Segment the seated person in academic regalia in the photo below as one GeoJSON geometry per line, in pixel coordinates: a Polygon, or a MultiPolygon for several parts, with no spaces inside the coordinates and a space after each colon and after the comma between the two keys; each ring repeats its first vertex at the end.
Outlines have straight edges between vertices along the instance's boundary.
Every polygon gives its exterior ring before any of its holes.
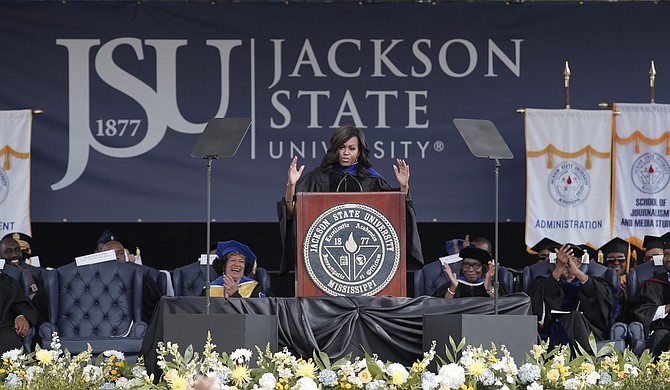
{"type": "Polygon", "coordinates": [[[256,256],[247,245],[241,243],[234,240],[229,241],[219,242],[216,251],[217,258],[213,261],[212,266],[219,276],[215,280],[211,282],[210,292],[210,296],[215,297],[223,297],[228,298],[232,297],[243,298],[257,297],[264,298],[270,293],[262,290],[260,283],[246,275],[254,271],[256,264],[256,256]]]}
{"type": "Polygon", "coordinates": [[[18,349],[23,347],[23,337],[27,335],[31,326],[35,325],[37,321],[37,312],[16,280],[4,273],[0,273],[0,354],[13,349],[18,349]]]}
{"type": "MultiPolygon", "coordinates": [[[[492,259],[490,253],[486,250],[471,246],[463,248],[458,255],[463,259],[461,262],[461,274],[457,276],[448,264],[443,265],[443,269],[449,278],[449,282],[444,284],[436,290],[433,296],[449,299],[465,297],[494,297],[493,278],[493,267],[489,267],[489,263],[492,259]]],[[[504,295],[504,291],[501,286],[500,295],[504,295]]]]}
{"type": "MultiPolygon", "coordinates": [[[[142,320],[147,323],[150,323],[153,315],[154,310],[162,295],[160,288],[154,279],[153,279],[143,271],[142,287],[142,320]]],[[[113,240],[107,242],[102,246],[101,251],[114,250],[117,261],[124,263],[134,263],[135,258],[127,250],[120,241],[113,240]]],[[[135,265],[141,267],[140,263],[135,265]]]]}
{"type": "Polygon", "coordinates": [[[548,337],[553,345],[568,344],[574,347],[576,342],[589,351],[588,337],[591,332],[597,340],[603,340],[608,332],[610,322],[615,312],[616,307],[611,284],[601,278],[588,276],[579,268],[583,251],[577,246],[570,244],[564,244],[556,252],[556,263],[550,275],[538,277],[531,288],[530,294],[533,313],[538,316],[539,333],[544,338],[548,337]]]}
{"type": "Polygon", "coordinates": [[[45,287],[44,282],[40,277],[45,271],[43,268],[30,265],[26,263],[25,259],[31,255],[31,237],[22,233],[9,233],[0,242],[0,258],[4,258],[6,262],[5,266],[14,266],[19,268],[28,270],[30,292],[28,297],[38,314],[38,319],[33,323],[36,327],[48,319],[48,300],[45,287]]]}
{"type": "Polygon", "coordinates": [[[552,253],[561,246],[561,244],[546,237],[536,243],[533,247],[529,248],[536,253],[536,262],[541,262],[548,261],[550,252],[552,253]]]}
{"type": "Polygon", "coordinates": [[[659,263],[662,262],[664,250],[663,251],[664,242],[663,238],[649,235],[644,235],[643,246],[645,251],[644,256],[644,262],[653,261],[656,257],[659,263]]]}
{"type": "Polygon", "coordinates": [[[667,313],[670,313],[670,241],[665,241],[664,245],[663,266],[666,270],[655,275],[650,279],[644,281],[640,289],[631,301],[629,306],[631,314],[633,320],[642,322],[646,333],[652,332],[647,341],[647,347],[654,355],[658,356],[661,352],[670,350],[670,318],[667,313]]]}
{"type": "Polygon", "coordinates": [[[604,263],[607,267],[615,270],[620,279],[619,289],[616,296],[620,309],[616,316],[615,320],[619,321],[623,321],[623,314],[626,313],[628,303],[627,276],[630,267],[631,259],[631,255],[633,248],[629,243],[617,237],[615,237],[600,248],[599,251],[602,255],[603,261],[600,261],[600,254],[597,262],[604,263]]]}

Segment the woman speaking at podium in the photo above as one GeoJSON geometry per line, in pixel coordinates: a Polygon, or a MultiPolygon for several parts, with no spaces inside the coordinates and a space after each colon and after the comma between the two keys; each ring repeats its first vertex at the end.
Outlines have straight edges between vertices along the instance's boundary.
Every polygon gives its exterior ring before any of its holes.
{"type": "Polygon", "coordinates": [[[397,165],[392,165],[400,188],[394,188],[377,172],[371,166],[369,159],[370,150],[362,129],[348,125],[338,128],[330,139],[330,145],[319,167],[303,175],[304,165],[299,166],[297,157],[293,158],[288,170],[288,180],[284,198],[278,202],[278,213],[283,245],[282,261],[280,267],[280,275],[294,268],[295,246],[295,238],[292,224],[295,210],[295,194],[299,192],[360,192],[399,191],[406,195],[407,247],[408,258],[423,263],[421,244],[416,225],[416,217],[409,191],[409,182],[410,172],[409,165],[402,159],[397,159],[397,165]]]}

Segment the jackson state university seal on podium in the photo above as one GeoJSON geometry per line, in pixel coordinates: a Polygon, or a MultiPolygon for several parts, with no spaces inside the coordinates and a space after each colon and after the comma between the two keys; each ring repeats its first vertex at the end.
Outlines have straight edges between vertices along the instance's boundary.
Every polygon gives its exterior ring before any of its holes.
{"type": "Polygon", "coordinates": [[[367,205],[356,203],[346,203],[329,208],[317,217],[308,229],[303,245],[304,263],[307,272],[316,285],[329,296],[371,296],[376,294],[389,284],[396,272],[400,263],[400,244],[398,233],[388,219],[377,210],[367,205]]]}

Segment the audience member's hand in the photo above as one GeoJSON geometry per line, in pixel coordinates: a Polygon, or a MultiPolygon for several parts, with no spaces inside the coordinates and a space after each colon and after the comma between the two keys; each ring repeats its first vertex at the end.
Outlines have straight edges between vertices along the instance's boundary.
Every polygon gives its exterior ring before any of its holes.
{"type": "Polygon", "coordinates": [[[408,188],[409,182],[410,172],[409,165],[402,159],[397,159],[397,165],[393,165],[393,166],[398,183],[400,184],[401,190],[408,188]]]}
{"type": "Polygon", "coordinates": [[[238,282],[235,281],[232,277],[228,275],[224,275],[224,287],[225,297],[228,298],[236,292],[238,288],[238,282]]]}
{"type": "Polygon", "coordinates": [[[489,267],[485,275],[485,279],[484,284],[485,290],[488,292],[492,290],[492,282],[495,269],[493,261],[489,266],[489,267]]]}
{"type": "Polygon", "coordinates": [[[301,165],[299,169],[297,166],[297,156],[295,156],[292,160],[292,161],[289,167],[288,174],[288,181],[287,185],[291,186],[295,186],[295,185],[299,179],[300,178],[305,166],[301,165]]]}
{"type": "Polygon", "coordinates": [[[450,289],[455,292],[457,287],[459,283],[457,277],[453,271],[452,272],[451,268],[449,264],[443,264],[443,267],[444,271],[447,275],[450,281],[450,289]]]}
{"type": "Polygon", "coordinates": [[[132,254],[128,251],[129,250],[124,248],[125,254],[125,255],[127,262],[131,262],[134,263],[136,259],[135,257],[136,256],[132,254]]]}
{"type": "Polygon", "coordinates": [[[25,337],[28,333],[30,326],[27,320],[26,319],[23,315],[19,315],[15,320],[14,328],[18,335],[22,337],[25,337]]]}

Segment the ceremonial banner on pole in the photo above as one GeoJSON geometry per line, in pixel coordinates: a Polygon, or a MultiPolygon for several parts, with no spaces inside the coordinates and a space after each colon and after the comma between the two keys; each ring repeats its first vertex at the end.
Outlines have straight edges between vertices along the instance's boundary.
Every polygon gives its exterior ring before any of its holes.
{"type": "Polygon", "coordinates": [[[667,202],[669,197],[670,165],[670,105],[662,104],[631,104],[617,103],[614,109],[620,113],[616,117],[613,149],[615,165],[613,175],[613,180],[615,184],[613,201],[614,205],[613,234],[641,247],[643,235],[652,235],[659,236],[670,230],[670,208],[667,202]]]}
{"type": "Polygon", "coordinates": [[[548,237],[558,242],[586,243],[599,247],[610,239],[610,156],[612,133],[612,111],[558,110],[527,109],[525,118],[527,158],[526,246],[533,246],[543,238],[548,237]]]}
{"type": "Polygon", "coordinates": [[[10,111],[0,111],[0,237],[11,232],[19,232],[31,235],[30,208],[30,159],[32,110],[12,110],[10,111]]]}

